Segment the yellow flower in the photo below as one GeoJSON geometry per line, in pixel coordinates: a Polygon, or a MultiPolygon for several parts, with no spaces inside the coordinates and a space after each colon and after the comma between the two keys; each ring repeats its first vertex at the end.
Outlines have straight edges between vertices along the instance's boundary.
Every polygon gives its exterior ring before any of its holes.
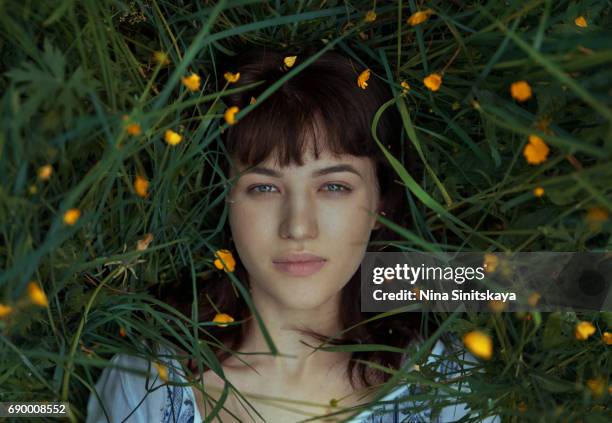
{"type": "Polygon", "coordinates": [[[170,64],[170,60],[168,54],[164,52],[160,51],[155,51],[153,54],[153,59],[154,61],[162,66],[166,66],[170,64]]]}
{"type": "Polygon", "coordinates": [[[164,136],[165,141],[170,145],[174,146],[178,144],[182,141],[182,136],[176,132],[172,130],[166,130],[164,136]]]}
{"type": "Polygon", "coordinates": [[[490,300],[488,303],[489,308],[494,312],[498,313],[503,311],[507,306],[507,304],[501,300],[490,300]]]}
{"type": "Polygon", "coordinates": [[[256,98],[252,96],[251,96],[249,105],[250,103],[251,105],[256,103],[256,98]]]}
{"type": "Polygon", "coordinates": [[[228,108],[225,112],[224,116],[225,120],[228,124],[232,125],[236,123],[235,115],[239,112],[239,108],[237,106],[233,106],[228,108]]]}
{"type": "Polygon", "coordinates": [[[528,300],[528,304],[533,307],[535,307],[541,298],[541,296],[539,293],[535,292],[534,292],[529,296],[528,300]]]}
{"type": "Polygon", "coordinates": [[[602,341],[606,344],[608,345],[612,345],[612,333],[605,331],[602,337],[602,341]]]}
{"type": "Polygon", "coordinates": [[[586,383],[587,386],[593,395],[593,396],[598,397],[602,396],[605,392],[606,386],[605,381],[603,378],[599,377],[598,378],[590,379],[587,380],[586,383]]]}
{"type": "Polygon", "coordinates": [[[138,175],[135,180],[134,183],[134,189],[137,195],[145,199],[148,195],[148,191],[149,183],[145,177],[138,175]]]}
{"type": "Polygon", "coordinates": [[[595,333],[596,329],[590,322],[586,321],[581,321],[576,325],[575,330],[575,336],[577,340],[586,340],[595,333]]]}
{"type": "Polygon", "coordinates": [[[435,12],[434,11],[430,9],[426,9],[426,10],[416,12],[409,17],[407,21],[408,25],[414,26],[418,25],[426,21],[429,17],[431,15],[435,12]]]}
{"type": "Polygon", "coordinates": [[[298,56],[286,56],[283,60],[284,65],[288,68],[289,68],[293,67],[296,61],[297,57],[298,56]]]}
{"type": "Polygon", "coordinates": [[[119,335],[122,337],[125,337],[126,335],[126,331],[124,327],[120,327],[119,331],[119,335]]]}
{"type": "Polygon", "coordinates": [[[483,267],[484,267],[486,272],[489,273],[494,273],[496,270],[499,263],[499,260],[497,256],[493,254],[485,254],[484,256],[483,267]]]}
{"type": "Polygon", "coordinates": [[[368,86],[367,82],[369,79],[371,75],[371,71],[368,69],[366,69],[358,76],[357,83],[360,88],[364,89],[368,86]]]}
{"type": "Polygon", "coordinates": [[[37,193],[38,191],[38,189],[35,184],[31,184],[29,187],[29,193],[33,195],[37,193]]]}
{"type": "Polygon", "coordinates": [[[608,220],[609,216],[608,211],[600,207],[590,207],[587,211],[585,219],[589,226],[591,230],[596,230],[600,229],[602,224],[608,220]]]}
{"type": "Polygon", "coordinates": [[[9,315],[12,311],[12,307],[5,305],[0,303],[0,318],[3,318],[9,315]]]}
{"type": "Polygon", "coordinates": [[[234,83],[238,81],[240,77],[240,73],[239,72],[234,74],[234,73],[229,72],[225,72],[224,74],[224,78],[230,83],[234,83]]]}
{"type": "Polygon", "coordinates": [[[182,80],[183,85],[189,90],[194,92],[199,90],[200,88],[201,79],[200,76],[193,72],[190,76],[186,77],[185,76],[182,80]]]}
{"type": "Polygon", "coordinates": [[[530,164],[535,165],[540,164],[546,161],[549,153],[549,148],[542,138],[533,134],[529,136],[529,142],[524,146],[523,154],[526,160],[530,164]]]}
{"type": "Polygon", "coordinates": [[[410,88],[409,84],[405,81],[402,81],[400,84],[401,88],[402,86],[402,90],[401,94],[403,95],[406,95],[410,89],[410,88]]]}
{"type": "Polygon", "coordinates": [[[472,331],[464,335],[463,340],[464,345],[468,348],[469,351],[477,357],[487,360],[492,357],[493,347],[493,342],[490,336],[480,331],[472,331]]]}
{"type": "Polygon", "coordinates": [[[221,249],[215,252],[215,257],[218,257],[214,261],[215,267],[223,271],[225,268],[223,264],[224,262],[227,269],[226,271],[233,272],[235,269],[235,260],[230,250],[225,249],[221,249]]]}
{"type": "Polygon", "coordinates": [[[376,11],[371,10],[367,12],[365,17],[364,20],[366,22],[373,22],[375,21],[377,16],[375,12],[376,11]]]}
{"type": "Polygon", "coordinates": [[[577,16],[574,21],[575,25],[582,28],[586,28],[588,25],[586,20],[584,16],[577,16]]]}
{"type": "Polygon", "coordinates": [[[53,169],[52,165],[48,164],[47,165],[41,166],[38,170],[38,178],[41,180],[45,181],[49,179],[52,174],[53,170],[53,169]]]}
{"type": "Polygon", "coordinates": [[[545,191],[544,190],[542,187],[538,186],[533,191],[534,196],[539,198],[543,196],[545,191]]]}
{"type": "Polygon", "coordinates": [[[168,377],[168,369],[162,364],[156,362],[152,363],[154,364],[156,368],[160,378],[163,382],[167,382],[169,380],[168,377]]]}
{"type": "Polygon", "coordinates": [[[140,135],[142,131],[141,128],[140,124],[136,123],[131,123],[126,126],[126,130],[128,134],[132,136],[136,136],[140,135]]]}
{"type": "Polygon", "coordinates": [[[63,220],[66,225],[73,225],[77,222],[80,217],[81,213],[79,209],[75,208],[71,208],[64,213],[63,220]]]}
{"type": "Polygon", "coordinates": [[[214,318],[213,321],[214,323],[218,323],[218,326],[222,327],[226,327],[229,326],[225,323],[229,323],[234,322],[234,320],[230,315],[223,313],[217,313],[214,318]]]}
{"type": "Polygon", "coordinates": [[[28,288],[28,295],[31,302],[42,307],[48,307],[48,300],[46,295],[40,287],[35,281],[31,281],[28,285],[27,290],[28,288]]]}
{"type": "Polygon", "coordinates": [[[424,84],[429,90],[434,91],[438,91],[442,83],[442,75],[437,73],[432,73],[423,79],[424,84]]]}
{"type": "Polygon", "coordinates": [[[510,88],[511,96],[519,102],[523,102],[527,100],[532,97],[532,91],[530,85],[526,81],[523,80],[512,83],[510,88]]]}
{"type": "Polygon", "coordinates": [[[149,245],[153,240],[153,234],[151,233],[147,233],[143,238],[137,241],[137,251],[143,251],[147,249],[149,245]]]}

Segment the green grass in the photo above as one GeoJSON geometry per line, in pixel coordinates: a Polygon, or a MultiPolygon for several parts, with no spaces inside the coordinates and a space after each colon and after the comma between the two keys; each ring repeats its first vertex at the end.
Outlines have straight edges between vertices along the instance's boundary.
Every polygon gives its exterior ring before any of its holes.
{"type": "MultiPolygon", "coordinates": [[[[594,230],[586,219],[589,208],[612,213],[612,81],[612,10],[606,1],[510,1],[462,2],[432,1],[422,5],[437,12],[424,23],[412,28],[405,21],[417,8],[415,2],[377,2],[375,23],[362,22],[366,12],[374,7],[373,1],[209,2],[56,0],[52,2],[0,2],[0,303],[13,306],[13,313],[0,320],[0,397],[2,401],[67,400],[73,405],[73,420],[83,420],[87,397],[106,360],[117,351],[142,351],[140,340],[161,341],[163,336],[173,333],[201,362],[218,369],[208,344],[198,342],[209,325],[160,304],[146,290],[175,279],[182,268],[194,276],[216,271],[212,262],[227,211],[223,207],[220,134],[225,125],[223,97],[233,88],[217,86],[220,54],[234,54],[252,44],[287,50],[319,42],[322,50],[335,48],[366,64],[389,85],[396,96],[386,107],[398,107],[404,128],[402,142],[415,148],[423,173],[409,172],[402,157],[388,156],[406,190],[412,217],[409,227],[394,227],[402,236],[401,249],[419,251],[610,251],[612,225],[608,219],[594,230]],[[549,158],[537,167],[526,162],[522,152],[529,134],[539,134],[551,148],[549,158]],[[29,281],[38,280],[49,298],[49,309],[27,304],[26,288],[29,281]],[[534,94],[526,103],[517,103],[508,89],[516,80],[527,80],[534,94]],[[189,94],[179,81],[192,70],[202,75],[202,95],[189,94]],[[136,174],[145,174],[150,182],[150,197],[136,197],[132,185],[136,174]],[[444,72],[440,91],[428,91],[421,80],[430,72],[444,72]],[[183,132],[183,142],[172,149],[162,139],[166,128],[183,132]],[[79,208],[83,214],[75,226],[63,225],[62,216],[68,208],[79,208]],[[143,127],[140,137],[126,135],[123,114],[143,127]],[[136,242],[147,233],[155,234],[153,242],[146,251],[136,251],[136,242]],[[37,168],[51,163],[54,172],[48,181],[37,180],[37,168]],[[155,50],[169,53],[170,65],[159,66],[151,60],[155,50]],[[579,14],[588,20],[586,29],[573,24],[579,14]],[[401,80],[410,83],[410,92],[401,96],[401,80]],[[546,193],[537,199],[531,191],[541,185],[546,193]],[[126,338],[118,336],[119,326],[127,329],[126,338]],[[548,128],[535,126],[549,117],[548,128]]],[[[495,345],[495,358],[482,364],[483,373],[470,377],[473,393],[464,399],[476,410],[501,416],[508,421],[607,421],[611,396],[593,397],[585,381],[603,375],[608,387],[612,356],[600,337],[612,324],[612,313],[535,313],[529,321],[516,313],[432,315],[458,336],[477,328],[492,335],[495,345]],[[598,332],[585,342],[576,341],[572,331],[579,320],[593,321],[598,332]],[[527,411],[516,411],[522,401],[527,411]]],[[[414,373],[393,372],[395,380],[403,376],[433,387],[435,383],[414,373]]],[[[309,64],[305,63],[288,72],[287,79],[309,64]]]]}

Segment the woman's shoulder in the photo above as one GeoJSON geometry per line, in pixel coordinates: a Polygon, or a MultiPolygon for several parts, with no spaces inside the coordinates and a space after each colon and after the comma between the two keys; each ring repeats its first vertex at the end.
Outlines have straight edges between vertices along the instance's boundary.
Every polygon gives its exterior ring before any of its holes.
{"type": "MultiPolygon", "coordinates": [[[[352,419],[347,423],[388,423],[398,421],[404,421],[413,423],[422,422],[455,422],[470,413],[465,403],[457,403],[441,407],[440,413],[433,413],[433,403],[425,399],[419,400],[419,395],[426,394],[426,388],[418,384],[403,382],[382,398],[379,404],[363,412],[352,419]]],[[[433,365],[435,370],[439,377],[434,377],[435,382],[445,378],[458,377],[461,373],[477,364],[477,359],[464,349],[459,339],[451,335],[447,335],[442,339],[438,339],[428,355],[424,365],[433,365]]],[[[488,423],[500,422],[499,417],[495,416],[481,420],[488,423]]],[[[440,393],[436,398],[443,396],[441,400],[452,401],[454,400],[445,393],[440,393]]],[[[465,393],[470,391],[467,385],[462,384],[459,391],[465,393]]],[[[423,342],[417,342],[415,346],[417,350],[424,347],[423,342]]],[[[410,370],[420,371],[420,366],[414,365],[410,370]]],[[[403,366],[410,357],[405,356],[402,362],[403,366]]],[[[432,398],[431,392],[426,397],[432,398]]]]}
{"type": "Polygon", "coordinates": [[[186,383],[180,363],[171,357],[171,350],[158,346],[158,359],[152,360],[133,354],[123,353],[115,354],[109,362],[109,366],[104,369],[90,395],[87,408],[87,422],[115,422],[124,421],[130,423],[156,421],[166,422],[174,421],[172,415],[178,422],[191,422],[198,415],[191,389],[186,383]]]}

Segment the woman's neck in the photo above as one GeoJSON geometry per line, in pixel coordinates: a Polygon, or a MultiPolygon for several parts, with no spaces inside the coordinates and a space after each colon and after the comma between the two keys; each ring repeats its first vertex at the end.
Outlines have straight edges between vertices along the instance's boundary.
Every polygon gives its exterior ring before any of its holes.
{"type": "Polygon", "coordinates": [[[238,353],[269,353],[265,355],[240,355],[241,358],[257,368],[275,373],[280,377],[296,380],[307,378],[309,374],[316,373],[338,366],[345,367],[352,354],[339,352],[313,351],[321,342],[298,331],[298,328],[311,330],[323,335],[331,337],[337,335],[342,329],[339,311],[340,296],[334,297],[316,309],[302,310],[288,309],[280,307],[268,296],[254,289],[252,293],[253,301],[274,344],[281,355],[275,356],[269,354],[270,349],[260,326],[253,316],[246,324],[243,341],[238,349],[238,353]]]}

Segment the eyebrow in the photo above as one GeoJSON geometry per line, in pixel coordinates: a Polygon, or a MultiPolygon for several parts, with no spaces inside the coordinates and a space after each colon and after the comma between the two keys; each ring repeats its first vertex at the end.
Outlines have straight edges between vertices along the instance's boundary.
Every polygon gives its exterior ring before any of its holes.
{"type": "MultiPolygon", "coordinates": [[[[317,177],[333,173],[346,172],[354,173],[363,179],[363,177],[352,165],[346,164],[341,164],[324,168],[317,170],[312,173],[312,177],[317,177]]],[[[258,166],[244,172],[244,174],[257,174],[279,178],[283,176],[283,174],[273,169],[258,166]]]]}

